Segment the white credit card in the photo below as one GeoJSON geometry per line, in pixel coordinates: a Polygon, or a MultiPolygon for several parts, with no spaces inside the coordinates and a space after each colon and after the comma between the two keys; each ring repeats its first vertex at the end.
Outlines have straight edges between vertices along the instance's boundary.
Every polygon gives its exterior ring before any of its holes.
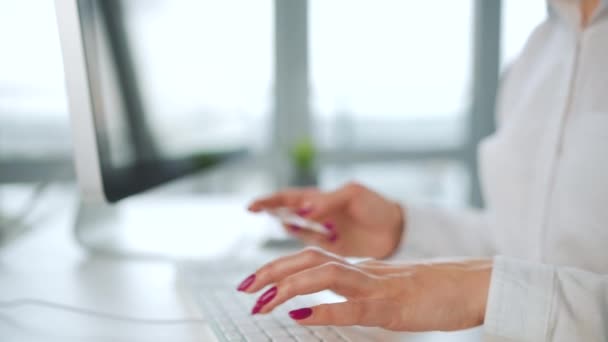
{"type": "Polygon", "coordinates": [[[312,231],[326,235],[330,235],[331,233],[326,227],[319,223],[302,217],[298,215],[290,209],[285,207],[279,208],[266,210],[267,213],[275,217],[285,224],[298,226],[303,229],[307,229],[312,231]]]}

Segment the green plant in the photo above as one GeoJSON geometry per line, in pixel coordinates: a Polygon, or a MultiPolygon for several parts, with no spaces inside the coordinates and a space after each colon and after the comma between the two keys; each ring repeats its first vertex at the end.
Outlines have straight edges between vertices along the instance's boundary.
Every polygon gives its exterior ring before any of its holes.
{"type": "Polygon", "coordinates": [[[296,169],[300,171],[312,171],[314,167],[316,156],[316,150],[314,145],[311,139],[306,138],[298,140],[290,150],[290,156],[293,164],[296,169]]]}

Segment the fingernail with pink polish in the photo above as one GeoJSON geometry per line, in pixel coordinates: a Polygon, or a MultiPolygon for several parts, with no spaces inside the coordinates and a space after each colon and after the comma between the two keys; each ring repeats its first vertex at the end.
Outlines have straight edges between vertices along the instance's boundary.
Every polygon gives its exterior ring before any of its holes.
{"type": "Polygon", "coordinates": [[[263,306],[264,305],[256,304],[253,308],[251,312],[252,315],[254,315],[258,314],[263,306]]]}
{"type": "Polygon", "coordinates": [[[335,233],[334,232],[331,236],[330,234],[329,241],[332,243],[336,242],[336,241],[338,237],[339,236],[335,233]]]}
{"type": "Polygon", "coordinates": [[[289,312],[289,316],[293,319],[296,320],[300,320],[305,319],[311,316],[312,314],[312,309],[310,308],[303,308],[295,310],[289,312]]]}
{"type": "Polygon", "coordinates": [[[302,229],[301,227],[297,225],[289,224],[288,226],[292,231],[296,231],[296,232],[301,230],[302,229]]]}
{"type": "Polygon", "coordinates": [[[308,215],[312,212],[312,208],[308,207],[305,207],[298,209],[296,212],[297,215],[304,217],[308,215]]]}
{"type": "Polygon", "coordinates": [[[238,291],[244,291],[251,286],[254,282],[256,277],[255,274],[253,274],[249,276],[244,280],[243,280],[237,288],[238,291]]]}
{"type": "Polygon", "coordinates": [[[335,225],[331,222],[325,222],[323,225],[330,233],[328,240],[333,243],[334,242],[337,240],[337,234],[335,229],[335,225]]]}
{"type": "Polygon", "coordinates": [[[257,301],[251,313],[254,315],[260,312],[263,306],[270,302],[271,300],[275,298],[276,295],[278,290],[276,286],[268,290],[263,294],[260,297],[257,301]]]}
{"type": "Polygon", "coordinates": [[[265,293],[261,295],[257,302],[257,304],[265,305],[266,304],[272,300],[276,296],[278,288],[275,286],[273,287],[265,292],[265,293]]]}

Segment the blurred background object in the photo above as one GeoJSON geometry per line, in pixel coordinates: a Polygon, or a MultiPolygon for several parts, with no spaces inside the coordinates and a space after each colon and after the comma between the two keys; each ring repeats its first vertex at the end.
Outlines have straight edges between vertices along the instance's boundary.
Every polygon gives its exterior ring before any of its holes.
{"type": "Polygon", "coordinates": [[[303,187],[310,186],[314,186],[318,183],[316,162],[317,154],[316,147],[313,141],[309,138],[307,139],[302,139],[296,142],[294,146],[291,148],[290,155],[292,170],[292,179],[290,183],[295,186],[303,187]]]}
{"type": "Polygon", "coordinates": [[[54,13],[54,1],[20,1],[0,0],[0,7],[0,105],[0,182],[35,182],[60,179],[64,180],[73,178],[71,163],[71,145],[63,76],[62,59],[54,13]]]}
{"type": "MultiPolygon", "coordinates": [[[[163,153],[178,155],[202,139],[221,144],[246,143],[254,153],[253,158],[201,175],[192,192],[235,192],[256,195],[299,182],[293,173],[312,164],[307,176],[324,188],[333,188],[354,179],[390,196],[450,206],[482,205],[475,168],[477,142],[493,130],[492,112],[499,71],[506,69],[522,47],[529,32],[546,16],[546,1],[478,0],[419,2],[396,0],[225,0],[131,0],[124,8],[131,43],[137,46],[134,57],[147,107],[153,113],[150,132],[168,142],[163,153]],[[197,130],[190,126],[194,119],[201,123],[197,130]],[[204,130],[212,120],[214,130],[204,130]]],[[[0,0],[0,197],[0,222],[11,222],[31,206],[29,193],[36,199],[46,184],[56,181],[69,186],[74,180],[64,78],[53,0],[0,0]]]]}

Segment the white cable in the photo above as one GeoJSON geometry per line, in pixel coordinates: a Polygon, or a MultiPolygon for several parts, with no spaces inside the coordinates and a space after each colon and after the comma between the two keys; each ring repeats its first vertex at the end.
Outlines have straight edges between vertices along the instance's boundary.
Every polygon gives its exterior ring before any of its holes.
{"type": "Polygon", "coordinates": [[[20,226],[36,208],[40,199],[50,184],[49,182],[43,182],[35,185],[31,193],[24,202],[23,206],[19,209],[18,213],[11,217],[0,218],[0,232],[7,236],[18,235],[16,234],[23,230],[20,226]]]}
{"type": "Polygon", "coordinates": [[[205,324],[209,321],[202,319],[195,319],[191,318],[179,319],[147,319],[106,313],[64,304],[43,300],[26,298],[25,298],[6,301],[0,301],[0,308],[8,309],[29,306],[36,306],[56,310],[60,310],[86,316],[94,317],[104,319],[138,324],[161,325],[197,324],[205,324]]]}

